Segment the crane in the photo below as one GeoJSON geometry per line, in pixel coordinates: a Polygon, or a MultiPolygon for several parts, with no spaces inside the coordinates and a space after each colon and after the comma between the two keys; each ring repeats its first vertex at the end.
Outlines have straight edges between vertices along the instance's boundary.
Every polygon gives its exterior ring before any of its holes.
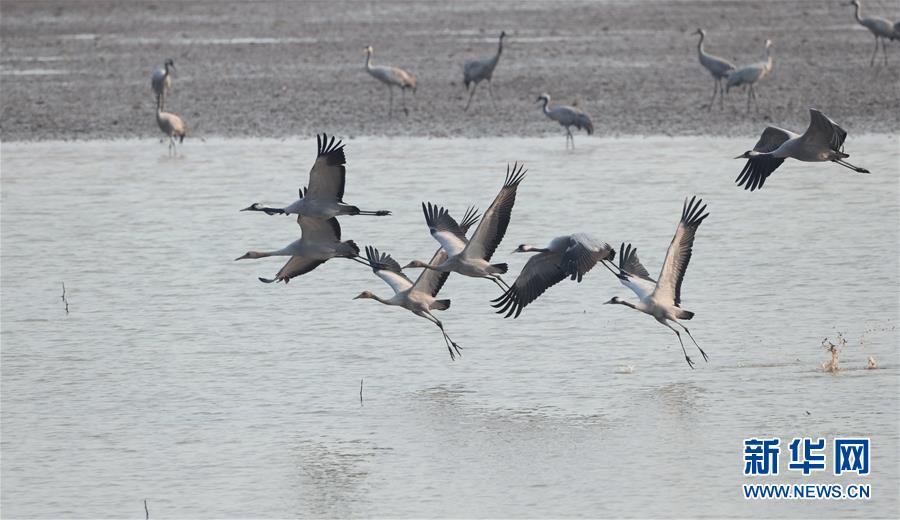
{"type": "Polygon", "coordinates": [[[771,73],[773,66],[773,58],[771,52],[773,46],[773,42],[767,39],[765,43],[766,55],[766,61],[742,67],[729,74],[726,84],[726,94],[733,87],[746,85],[748,89],[747,109],[748,113],[750,109],[751,97],[755,104],[758,112],[758,105],[754,85],[766,77],[771,73]]]}
{"type": "Polygon", "coordinates": [[[736,68],[734,64],[723,58],[705,52],[704,47],[705,31],[699,27],[696,32],[700,37],[698,44],[698,54],[700,64],[708,70],[714,79],[714,86],[713,95],[707,110],[711,110],[718,92],[720,101],[720,108],[724,108],[724,93],[725,87],[723,83],[736,68]]]}
{"type": "Polygon", "coordinates": [[[173,113],[163,112],[158,103],[156,114],[156,120],[160,129],[169,139],[169,154],[173,155],[177,153],[175,138],[177,137],[180,143],[182,143],[186,134],[185,126],[181,118],[173,113]]]}
{"type": "Polygon", "coordinates": [[[709,214],[704,212],[706,207],[696,196],[685,200],[681,219],[668,249],[658,281],[653,280],[638,259],[636,249],[623,243],[620,249],[618,271],[617,276],[621,283],[633,291],[640,298],[637,304],[622,300],[615,296],[603,304],[620,304],[642,312],[651,316],[661,324],[672,330],[678,338],[689,366],[694,369],[694,364],[687,354],[679,332],[667,322],[672,322],[684,329],[702,354],[704,360],[708,362],[708,356],[696,342],[690,332],[679,320],[691,320],[695,314],[681,308],[681,288],[685,273],[692,255],[692,247],[697,228],[709,214]]]}
{"type": "Polygon", "coordinates": [[[165,109],[165,97],[168,91],[171,87],[171,82],[172,72],[175,68],[173,59],[170,58],[165,60],[163,68],[155,70],[151,76],[151,87],[156,96],[158,106],[165,109]]]}
{"type": "Polygon", "coordinates": [[[498,48],[496,54],[466,61],[463,68],[464,76],[463,83],[469,95],[464,111],[467,111],[469,107],[478,85],[481,81],[486,80],[492,105],[496,110],[492,89],[492,76],[501,56],[503,48],[503,41],[506,36],[505,31],[501,31],[499,37],[498,48]]]}
{"type": "Polygon", "coordinates": [[[886,19],[881,17],[861,17],[861,5],[859,0],[853,0],[848,4],[855,6],[855,18],[858,23],[868,29],[873,35],[875,39],[875,47],[870,62],[870,66],[873,66],[878,50],[880,40],[883,52],[884,64],[887,65],[886,40],[900,40],[900,22],[893,23],[886,19]]]}
{"type": "Polygon", "coordinates": [[[843,161],[850,156],[842,151],[847,132],[837,124],[818,110],[810,108],[810,124],[802,135],[777,127],[767,126],[753,149],[734,158],[744,158],[748,160],[735,182],[747,190],[753,191],[762,187],[768,177],[789,157],[804,162],[820,162],[831,161],[860,173],[871,173],[867,170],[843,161]]]}
{"type": "Polygon", "coordinates": [[[284,207],[265,207],[256,202],[240,211],[260,211],[270,215],[279,214],[296,214],[321,219],[347,215],[369,215],[382,216],[391,215],[390,211],[385,210],[371,211],[360,210],[357,206],[349,205],[343,202],[343,198],[346,181],[346,175],[344,146],[339,139],[336,143],[333,135],[330,140],[324,132],[321,136],[317,135],[317,156],[309,174],[309,189],[299,188],[299,199],[284,207]]]}
{"type": "Polygon", "coordinates": [[[371,61],[373,50],[372,45],[365,48],[366,57],[366,69],[369,74],[383,83],[388,87],[389,93],[389,117],[392,117],[393,95],[393,87],[399,87],[401,91],[401,102],[403,105],[404,114],[408,114],[408,110],[405,105],[405,98],[404,96],[406,89],[411,89],[414,95],[417,87],[417,80],[414,75],[400,68],[388,66],[372,66],[371,61]]]}
{"type": "Polygon", "coordinates": [[[538,102],[544,101],[542,111],[549,118],[557,122],[566,129],[566,148],[568,148],[570,138],[574,150],[574,138],[569,127],[574,126],[578,129],[584,129],[590,136],[593,132],[593,125],[590,116],[585,112],[577,107],[562,105],[558,105],[552,109],[548,109],[550,98],[549,94],[543,93],[537,99],[538,102]]]}

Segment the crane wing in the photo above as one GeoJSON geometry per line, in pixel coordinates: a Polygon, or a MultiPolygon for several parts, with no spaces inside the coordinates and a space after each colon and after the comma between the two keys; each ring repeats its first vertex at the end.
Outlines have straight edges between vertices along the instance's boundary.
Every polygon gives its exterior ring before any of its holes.
{"type": "Polygon", "coordinates": [[[346,161],[344,151],[344,146],[339,139],[336,143],[333,135],[329,141],[327,136],[324,132],[321,136],[317,136],[318,155],[309,175],[309,187],[305,196],[312,199],[330,201],[342,201],[345,185],[346,170],[344,165],[346,161]]]}
{"type": "MultiPolygon", "coordinates": [[[[428,293],[434,298],[443,286],[451,272],[443,272],[431,269],[423,269],[420,275],[413,285],[413,290],[428,293]]],[[[466,212],[462,222],[458,225],[464,235],[471,226],[478,221],[479,216],[474,207],[469,207],[466,212]]],[[[429,263],[432,265],[438,265],[444,262],[449,257],[441,246],[435,253],[429,263]]]]}
{"type": "Polygon", "coordinates": [[[388,253],[381,253],[375,248],[371,246],[366,246],[366,256],[370,265],[372,266],[373,272],[388,284],[393,289],[395,293],[399,293],[408,289],[413,285],[410,279],[403,273],[399,264],[388,253]]]}
{"type": "Polygon", "coordinates": [[[702,200],[695,197],[685,201],[681,219],[669,248],[655,289],[651,297],[660,303],[679,306],[681,301],[680,291],[683,279],[692,254],[692,247],[696,230],[702,222],[709,214],[705,213],[706,205],[701,206],[702,200]]]}
{"type": "Polygon", "coordinates": [[[465,237],[465,233],[457,222],[452,217],[446,209],[428,202],[429,203],[422,203],[423,212],[431,234],[441,245],[444,250],[452,257],[460,253],[465,249],[468,242],[465,237]]]}
{"type": "Polygon", "coordinates": [[[563,264],[569,273],[572,279],[580,283],[584,275],[588,272],[601,260],[612,260],[615,256],[615,251],[608,244],[600,242],[585,234],[580,233],[571,235],[570,240],[570,245],[565,252],[563,256],[563,264]]]}
{"type": "Polygon", "coordinates": [[[302,231],[302,239],[308,241],[329,243],[339,241],[341,237],[341,228],[336,218],[332,218],[324,220],[298,215],[297,221],[302,231]]]}
{"type": "Polygon", "coordinates": [[[620,247],[619,263],[618,265],[619,273],[617,276],[621,283],[633,291],[642,302],[655,291],[657,284],[655,280],[651,278],[647,270],[641,263],[637,255],[636,250],[631,244],[622,243],[620,247]]]}
{"type": "MultiPolygon", "coordinates": [[[[740,173],[736,179],[737,184],[747,190],[753,191],[762,187],[766,179],[784,162],[784,158],[777,158],[766,155],[750,157],[740,173]]],[[[798,135],[775,126],[768,126],[763,132],[759,140],[754,147],[752,151],[763,153],[770,153],[778,148],[786,141],[798,135]]]]}
{"type": "Polygon", "coordinates": [[[570,275],[564,264],[564,257],[562,253],[544,252],[535,255],[530,258],[510,288],[499,297],[493,300],[492,306],[498,309],[497,314],[504,314],[506,318],[513,316],[517,318],[525,307],[535,300],[550,287],[558,283],[570,275]]]}
{"type": "Polygon", "coordinates": [[[505,183],[489,208],[484,214],[477,228],[465,249],[464,254],[471,258],[479,258],[489,261],[504,236],[509,224],[518,186],[523,179],[526,172],[524,166],[516,163],[511,168],[508,166],[505,183]]]}
{"type": "Polygon", "coordinates": [[[325,260],[311,259],[299,256],[292,256],[284,266],[278,272],[274,278],[268,279],[260,277],[259,280],[265,283],[271,283],[281,281],[288,283],[293,278],[307,273],[313,270],[326,261],[325,260]]]}
{"type": "Polygon", "coordinates": [[[803,141],[818,143],[824,143],[828,144],[829,148],[836,151],[841,151],[842,147],[847,135],[846,131],[836,123],[818,110],[810,108],[810,125],[802,136],[803,141]]]}

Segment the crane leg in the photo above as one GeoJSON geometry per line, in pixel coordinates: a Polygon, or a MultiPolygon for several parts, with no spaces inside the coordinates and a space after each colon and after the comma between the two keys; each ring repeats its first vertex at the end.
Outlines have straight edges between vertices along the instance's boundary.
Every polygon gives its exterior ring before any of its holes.
{"type": "Polygon", "coordinates": [[[882,45],[883,55],[884,61],[884,65],[887,66],[887,64],[888,66],[886,45],[888,40],[883,38],[881,39],[882,45]]]}
{"type": "Polygon", "coordinates": [[[493,94],[492,87],[492,81],[489,79],[488,81],[487,79],[490,100],[491,99],[492,106],[496,111],[496,106],[493,94]]]}
{"type": "Polygon", "coordinates": [[[478,85],[477,81],[475,84],[474,82],[472,89],[470,90],[468,100],[466,105],[463,111],[467,111],[469,107],[474,95],[478,85]]]}
{"type": "Polygon", "coordinates": [[[701,347],[699,347],[699,346],[688,329],[684,325],[679,322],[676,322],[689,336],[692,341],[701,353],[704,359],[704,361],[708,362],[708,357],[701,347]]]}
{"type": "Polygon", "coordinates": [[[462,356],[460,351],[461,347],[453,341],[445,331],[441,321],[429,313],[426,312],[421,315],[430,321],[431,321],[440,329],[451,357],[451,360],[455,360],[457,355],[462,356]]]}
{"type": "Polygon", "coordinates": [[[719,87],[720,91],[719,93],[720,105],[720,109],[724,110],[724,103],[725,85],[721,78],[719,81],[719,87]]]}
{"type": "Polygon", "coordinates": [[[879,39],[876,35],[875,38],[875,48],[872,56],[870,62],[870,66],[874,66],[874,61],[876,57],[878,49],[879,39]]]}
{"type": "Polygon", "coordinates": [[[686,349],[685,348],[679,332],[673,327],[664,321],[659,321],[664,325],[669,328],[675,333],[678,338],[684,354],[686,360],[690,368],[694,369],[694,363],[686,353],[686,349]]]}
{"type": "Polygon", "coordinates": [[[406,107],[405,94],[406,89],[405,88],[401,88],[401,103],[404,113],[404,114],[408,116],[408,108],[406,107]]]}
{"type": "Polygon", "coordinates": [[[714,103],[715,98],[720,86],[720,82],[718,79],[714,79],[714,85],[713,94],[709,104],[707,108],[710,111],[714,103]]]}
{"type": "Polygon", "coordinates": [[[393,94],[393,88],[389,86],[389,114],[388,114],[390,119],[392,116],[393,94]]]}
{"type": "Polygon", "coordinates": [[[853,165],[841,159],[833,159],[833,163],[834,162],[845,167],[853,170],[859,173],[871,173],[867,169],[861,168],[853,165]]]}

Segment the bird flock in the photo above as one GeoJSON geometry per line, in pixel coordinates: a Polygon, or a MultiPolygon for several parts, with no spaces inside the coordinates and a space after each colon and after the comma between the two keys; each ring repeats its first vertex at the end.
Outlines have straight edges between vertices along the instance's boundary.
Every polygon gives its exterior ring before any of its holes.
{"type": "MultiPolygon", "coordinates": [[[[613,296],[605,304],[622,305],[646,314],[675,333],[689,367],[695,368],[680,334],[684,331],[706,362],[709,358],[683,322],[693,319],[694,313],[682,308],[682,286],[691,257],[696,232],[709,214],[706,203],[695,195],[687,198],[657,279],[653,279],[640,261],[633,243],[622,242],[618,249],[583,232],[558,236],[542,247],[522,243],[511,252],[531,255],[511,284],[503,278],[509,274],[509,265],[494,258],[511,222],[518,189],[528,172],[519,161],[507,166],[503,183],[483,214],[470,205],[458,222],[442,204],[426,200],[421,203],[424,223],[439,246],[427,261],[414,259],[402,266],[390,253],[370,244],[361,249],[354,240],[343,240],[338,216],[391,216],[387,209],[364,209],[345,202],[346,168],[345,144],[323,133],[317,136],[317,152],[306,186],[299,187],[297,199],[282,207],[272,207],[254,203],[240,210],[275,215],[295,215],[301,238],[279,249],[247,252],[235,260],[281,256],[290,258],[273,277],[258,277],[264,283],[284,282],[309,273],[328,260],[341,257],[365,266],[390,286],[394,294],[385,298],[365,289],[354,299],[371,299],[385,305],[400,307],[433,323],[439,329],[451,359],[459,357],[462,347],[452,338],[434,312],[449,310],[451,299],[437,299],[450,274],[489,280],[502,292],[489,301],[497,314],[514,319],[553,286],[567,279],[579,283],[599,263],[637,296],[636,303],[613,296]],[[421,270],[414,281],[406,273],[415,269],[421,270]]],[[[734,158],[747,160],[735,183],[751,192],[762,188],[768,178],[788,157],[803,162],[833,162],[860,174],[870,172],[847,162],[843,146],[848,133],[819,110],[810,107],[810,124],[803,134],[768,125],[753,148],[734,158]]],[[[765,40],[765,61],[739,67],[705,50],[706,31],[697,28],[699,63],[713,76],[714,88],[708,109],[712,108],[718,95],[721,108],[730,89],[741,86],[747,90],[747,111],[756,99],[755,85],[771,73],[773,66],[773,41],[765,40]]],[[[164,110],[171,87],[175,61],[168,59],[150,78],[157,105],[156,116],[160,130],[169,137],[169,154],[176,153],[175,139],[184,140],[185,126],[180,117],[164,110]]],[[[394,88],[400,88],[402,111],[407,114],[405,90],[417,91],[417,76],[401,68],[372,64],[373,47],[365,47],[365,71],[385,85],[389,93],[388,115],[393,116],[394,88]]],[[[506,31],[502,31],[494,54],[463,63],[463,83],[469,94],[464,110],[469,109],[479,84],[484,81],[493,105],[492,79],[502,53],[506,31]]],[[[590,115],[575,106],[551,105],[551,96],[545,92],[536,98],[544,115],[565,128],[567,148],[575,145],[571,127],[593,134],[594,128],[590,115]]],[[[869,65],[874,65],[879,43],[900,38],[900,26],[881,18],[861,17],[860,0],[852,0],[857,21],[873,33],[877,44],[869,65]]]]}

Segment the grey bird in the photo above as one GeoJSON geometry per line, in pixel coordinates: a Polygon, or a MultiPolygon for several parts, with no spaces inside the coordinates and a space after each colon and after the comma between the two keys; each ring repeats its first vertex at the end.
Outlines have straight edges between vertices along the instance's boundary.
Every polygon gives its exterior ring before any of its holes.
{"type": "Polygon", "coordinates": [[[464,74],[463,83],[466,89],[470,93],[464,110],[467,111],[469,107],[478,85],[482,80],[487,81],[488,89],[492,105],[496,110],[492,89],[492,76],[501,56],[503,48],[503,41],[506,36],[505,31],[501,31],[496,54],[466,61],[464,64],[464,74]]]}
{"type": "Polygon", "coordinates": [[[510,288],[499,297],[493,300],[492,306],[498,309],[497,314],[505,314],[505,318],[513,317],[518,318],[524,308],[539,297],[549,288],[567,278],[580,283],[584,275],[592,269],[598,262],[611,261],[615,258],[615,250],[605,243],[601,242],[586,234],[580,233],[554,238],[546,247],[542,248],[524,244],[518,246],[512,253],[538,253],[530,258],[510,288]]]}
{"type": "Polygon", "coordinates": [[[873,35],[875,39],[875,47],[870,62],[870,66],[873,66],[878,51],[879,41],[881,42],[884,62],[887,66],[886,41],[900,40],[900,22],[893,23],[886,19],[881,17],[861,17],[861,5],[859,0],[853,0],[848,4],[855,6],[855,18],[858,23],[868,29],[873,35]]]}
{"type": "Polygon", "coordinates": [[[639,302],[635,304],[615,297],[604,303],[623,305],[652,316],[656,321],[672,330],[678,338],[688,365],[694,369],[694,363],[687,354],[679,332],[667,322],[671,322],[680,326],[689,336],[700,351],[706,362],[709,356],[699,346],[689,331],[679,320],[691,320],[695,314],[681,308],[681,289],[686,270],[692,255],[692,248],[696,231],[701,223],[710,214],[704,212],[707,205],[701,205],[703,200],[693,197],[689,200],[685,200],[682,216],[666,255],[658,281],[653,280],[639,260],[635,249],[623,243],[620,250],[617,278],[638,296],[639,302]]]}
{"type": "Polygon", "coordinates": [[[837,124],[818,110],[810,108],[810,124],[802,135],[777,127],[767,126],[753,149],[734,158],[746,158],[748,161],[736,179],[737,184],[747,190],[753,191],[763,186],[766,180],[788,157],[805,162],[834,162],[859,173],[871,173],[867,170],[843,161],[850,156],[842,151],[847,132],[837,124]]]}
{"type": "Polygon", "coordinates": [[[708,70],[714,79],[714,87],[713,94],[708,107],[708,111],[713,105],[717,94],[719,95],[720,103],[720,108],[724,108],[724,100],[725,86],[723,82],[736,68],[734,64],[723,58],[712,54],[706,53],[704,49],[705,30],[698,28],[696,32],[700,37],[698,44],[698,54],[700,64],[708,70]]]}
{"type": "Polygon", "coordinates": [[[366,69],[369,74],[380,81],[388,87],[389,93],[389,117],[392,117],[393,99],[393,90],[395,86],[401,89],[401,102],[404,113],[408,114],[408,110],[405,104],[405,91],[410,88],[415,96],[417,85],[417,80],[414,75],[400,68],[389,66],[372,66],[371,61],[373,50],[372,46],[365,47],[366,59],[366,69]]]}
{"type": "Polygon", "coordinates": [[[549,94],[543,93],[537,99],[538,102],[543,102],[542,112],[549,118],[557,122],[566,129],[566,148],[568,149],[570,139],[574,150],[574,139],[570,127],[574,126],[577,129],[586,131],[588,135],[592,135],[594,129],[592,121],[589,115],[584,111],[576,107],[564,105],[558,105],[550,109],[548,106],[551,99],[549,94]]]}
{"type": "Polygon", "coordinates": [[[758,102],[755,90],[755,85],[770,74],[773,68],[774,63],[772,53],[773,42],[767,39],[765,42],[766,56],[766,61],[738,68],[729,74],[726,84],[726,94],[734,87],[746,86],[748,92],[747,105],[747,111],[750,111],[751,98],[755,103],[756,108],[758,112],[758,102]]]}
{"type": "Polygon", "coordinates": [[[151,87],[157,99],[157,105],[163,109],[165,108],[165,97],[171,87],[172,79],[172,72],[175,70],[174,61],[170,58],[164,62],[163,68],[155,70],[152,74],[151,79],[151,87]]]}

